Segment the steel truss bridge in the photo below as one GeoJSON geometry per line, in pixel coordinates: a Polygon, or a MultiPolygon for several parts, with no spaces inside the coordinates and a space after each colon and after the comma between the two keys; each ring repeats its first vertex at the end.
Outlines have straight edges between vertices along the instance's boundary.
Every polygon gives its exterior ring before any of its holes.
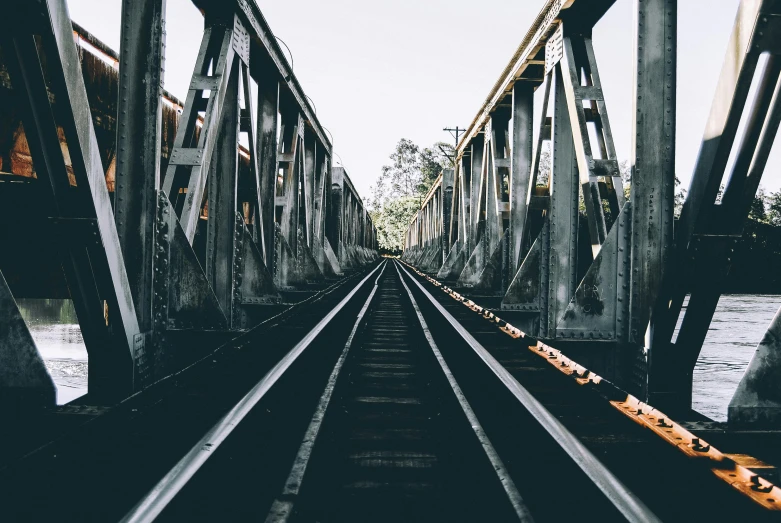
{"type": "Polygon", "coordinates": [[[780,85],[781,4],[768,0],[742,0],[693,180],[679,222],[673,220],[677,7],[676,0],[635,0],[635,103],[630,196],[623,189],[591,38],[592,27],[615,2],[607,0],[548,0],[458,146],[456,168],[442,173],[409,226],[401,261],[377,256],[376,231],[346,171],[332,165],[332,143],[253,0],[192,0],[204,16],[203,38],[185,101],[163,91],[166,0],[123,0],[119,55],[70,20],[65,0],[0,1],[4,29],[0,36],[0,312],[0,519],[11,521],[565,521],[582,517],[603,521],[776,520],[781,505],[777,370],[781,318],[772,324],[731,403],[729,423],[716,423],[691,410],[691,375],[781,118],[780,85]],[[19,298],[72,299],[89,356],[89,394],[66,405],[55,406],[55,387],[16,303],[19,298]],[[548,180],[538,176],[544,141],[550,142],[552,165],[548,180]],[[545,90],[539,133],[533,133],[534,91],[545,90]],[[722,198],[716,196],[731,153],[737,158],[722,198]]]}
{"type": "MultiPolygon", "coordinates": [[[[765,169],[781,118],[779,45],[775,31],[781,12],[774,1],[741,1],[728,46],[690,186],[679,220],[674,220],[676,125],[677,5],[675,1],[641,1],[636,3],[630,195],[624,190],[592,40],[592,27],[614,5],[614,1],[548,1],[458,144],[456,169],[442,173],[407,229],[404,260],[469,295],[480,296],[527,335],[552,344],[630,392],[673,413],[691,410],[693,371],[705,339],[749,211],[765,169]],[[548,179],[539,178],[541,155],[547,143],[551,152],[551,172],[548,179]],[[534,92],[543,89],[542,107],[534,108],[534,92]],[[538,133],[532,131],[535,110],[540,115],[538,133]],[[722,197],[718,192],[723,178],[727,180],[722,197]]],[[[781,388],[775,382],[781,315],[776,315],[729,407],[731,424],[777,426],[781,420],[781,388]]]]}

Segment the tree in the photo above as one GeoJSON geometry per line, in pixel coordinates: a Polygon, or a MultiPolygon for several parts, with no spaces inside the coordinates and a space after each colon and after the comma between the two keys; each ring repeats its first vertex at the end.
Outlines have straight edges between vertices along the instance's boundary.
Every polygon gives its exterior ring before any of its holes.
{"type": "Polygon", "coordinates": [[[750,205],[748,217],[757,221],[764,222],[768,221],[767,211],[765,205],[768,197],[763,187],[760,186],[750,205]]]}
{"type": "Polygon", "coordinates": [[[444,168],[452,168],[455,151],[452,145],[440,142],[429,148],[422,149],[410,140],[402,138],[397,144],[395,150],[390,156],[391,163],[382,167],[381,173],[371,189],[372,194],[368,201],[368,206],[374,223],[378,232],[378,243],[381,250],[397,253],[403,248],[404,235],[413,215],[418,211],[421,200],[444,168]]]}
{"type": "Polygon", "coordinates": [[[537,186],[547,186],[550,180],[551,166],[551,156],[550,143],[545,141],[541,150],[536,183],[537,186]]]}
{"type": "Polygon", "coordinates": [[[420,165],[420,148],[410,140],[402,138],[397,144],[395,150],[390,156],[391,164],[383,166],[380,174],[371,190],[372,195],[369,200],[369,208],[380,209],[389,201],[401,198],[416,196],[420,193],[421,188],[422,176],[420,165]]]}
{"type": "Polygon", "coordinates": [[[381,178],[386,178],[390,189],[389,198],[400,198],[414,196],[418,194],[422,180],[422,176],[420,166],[420,148],[410,140],[402,138],[397,145],[395,150],[390,156],[392,163],[388,166],[383,166],[381,178]]]}
{"type": "Polygon", "coordinates": [[[767,196],[767,221],[772,225],[777,226],[781,226],[781,190],[767,196]]]}
{"type": "Polygon", "coordinates": [[[675,175],[675,183],[674,206],[674,213],[675,217],[679,217],[681,213],[683,205],[686,199],[687,190],[682,188],[680,179],[675,175]]]}
{"type": "Polygon", "coordinates": [[[454,168],[455,150],[454,145],[443,142],[437,142],[433,147],[420,150],[421,190],[423,194],[427,193],[444,168],[454,168]]]}
{"type": "Polygon", "coordinates": [[[619,163],[619,171],[623,184],[623,190],[625,198],[628,201],[631,195],[631,167],[628,160],[624,160],[619,163]]]}
{"type": "Polygon", "coordinates": [[[374,210],[370,213],[377,232],[377,240],[381,250],[394,254],[398,254],[402,251],[405,235],[412,218],[419,209],[419,197],[403,197],[388,201],[381,210],[374,210]]]}

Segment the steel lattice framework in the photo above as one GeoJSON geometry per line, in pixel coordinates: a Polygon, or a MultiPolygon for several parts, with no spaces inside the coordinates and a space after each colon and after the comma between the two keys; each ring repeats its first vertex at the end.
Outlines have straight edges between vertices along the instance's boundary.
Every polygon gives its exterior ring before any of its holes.
{"type": "MultiPolygon", "coordinates": [[[[677,32],[676,0],[635,0],[634,112],[632,116],[631,195],[625,197],[591,35],[594,25],[615,2],[604,0],[548,0],[459,143],[455,172],[442,175],[407,231],[404,258],[416,266],[474,294],[502,296],[501,308],[530,334],[571,352],[606,376],[672,412],[690,408],[693,370],[717,305],[730,262],[763,173],[781,118],[779,72],[781,9],[776,1],[744,0],[740,3],[687,198],[678,223],[674,225],[677,32]],[[535,142],[533,130],[534,91],[544,89],[539,133],[535,142]],[[544,142],[551,143],[551,179],[538,179],[544,142]],[[722,200],[716,197],[724,174],[728,179],[722,200]],[[749,88],[756,77],[758,86],[754,98],[749,100],[749,88]],[[747,121],[741,136],[737,131],[742,117],[747,121]],[[727,173],[731,151],[737,160],[727,173]],[[680,332],[674,337],[676,322],[681,321],[680,332]],[[687,293],[691,296],[684,311],[683,304],[687,293]]],[[[781,314],[772,324],[730,405],[730,422],[743,423],[779,422],[781,390],[777,382],[781,314]]]]}
{"type": "Polygon", "coordinates": [[[6,224],[32,204],[44,219],[29,220],[21,239],[4,230],[4,250],[42,250],[40,268],[0,267],[10,279],[0,277],[0,347],[0,386],[19,393],[5,396],[48,405],[54,401],[54,387],[14,299],[27,296],[72,298],[89,355],[89,392],[91,401],[113,403],[180,369],[234,333],[246,330],[294,301],[302,291],[372,261],[376,256],[376,232],[363,204],[343,167],[331,167],[332,145],[255,2],[194,0],[205,19],[202,42],[184,103],[163,92],[166,0],[123,0],[120,56],[116,55],[78,27],[74,29],[64,0],[46,0],[39,2],[6,2],[1,9],[6,28],[0,38],[3,90],[2,118],[15,132],[15,149],[0,155],[15,158],[28,150],[32,168],[3,167],[0,188],[4,202],[18,201],[7,209],[6,224]],[[82,71],[95,55],[117,67],[97,80],[82,71]],[[93,96],[100,80],[117,89],[93,96]],[[96,105],[110,98],[109,107],[98,118],[96,105]],[[61,280],[63,285],[35,285],[35,280],[61,280]]]}

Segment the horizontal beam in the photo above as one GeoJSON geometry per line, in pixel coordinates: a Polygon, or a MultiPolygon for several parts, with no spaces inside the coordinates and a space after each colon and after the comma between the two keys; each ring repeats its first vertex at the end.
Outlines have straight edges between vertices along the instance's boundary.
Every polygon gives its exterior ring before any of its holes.
{"type": "Polygon", "coordinates": [[[442,183],[443,174],[441,172],[433,183],[422,201],[421,208],[424,208],[428,203],[442,183]]]}
{"type": "MultiPolygon", "coordinates": [[[[420,205],[421,210],[425,208],[437,189],[441,186],[443,174],[441,173],[435,180],[423,199],[420,205]]],[[[411,218],[410,225],[414,223],[417,218],[417,213],[411,218]]]]}
{"type": "Polygon", "coordinates": [[[343,178],[344,184],[351,192],[355,198],[356,201],[360,204],[361,208],[365,208],[361,198],[349,176],[346,169],[343,174],[343,178]]]}

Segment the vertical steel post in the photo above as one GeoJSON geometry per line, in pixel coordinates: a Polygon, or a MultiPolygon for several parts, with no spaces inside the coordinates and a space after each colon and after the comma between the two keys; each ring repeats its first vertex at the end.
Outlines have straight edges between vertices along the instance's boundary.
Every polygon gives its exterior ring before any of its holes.
{"type": "Polygon", "coordinates": [[[553,146],[551,168],[551,194],[549,218],[538,240],[543,242],[543,255],[542,264],[546,267],[540,276],[544,291],[540,322],[540,335],[551,338],[555,336],[556,326],[567,307],[577,287],[578,196],[578,174],[577,159],[565,87],[561,67],[556,67],[553,106],[553,146]]]}
{"type": "Polygon", "coordinates": [[[521,255],[522,244],[528,208],[529,185],[531,177],[533,133],[533,110],[534,92],[533,85],[527,82],[518,81],[513,85],[512,102],[512,128],[510,186],[510,268],[513,275],[519,268],[522,262],[521,255]]]}
{"type": "Polygon", "coordinates": [[[274,238],[275,232],[275,194],[278,169],[277,160],[277,132],[279,101],[279,88],[278,75],[271,63],[264,63],[260,68],[260,73],[256,78],[258,93],[258,109],[257,151],[261,188],[260,187],[266,250],[266,265],[270,270],[274,266],[275,246],[274,238]]]}
{"type": "Polygon", "coordinates": [[[346,200],[343,194],[344,176],[344,167],[333,167],[331,173],[331,186],[329,190],[330,205],[329,203],[328,237],[329,241],[339,263],[343,263],[344,257],[343,252],[344,248],[343,241],[343,228],[344,204],[346,200]]]}
{"type": "Polygon", "coordinates": [[[772,45],[770,40],[756,38],[765,32],[762,21],[775,18],[761,15],[765,2],[741,2],[733,28],[688,193],[675,233],[675,248],[671,255],[671,263],[677,270],[668,273],[651,328],[651,367],[648,386],[650,399],[672,413],[678,408],[688,410],[691,404],[692,372],[717,300],[707,290],[724,276],[728,237],[721,233],[717,216],[720,209],[715,203],[721,180],[729,160],[763,45],[772,45]],[[690,290],[693,296],[685,313],[680,333],[674,345],[672,339],[686,295],[690,290]],[[698,292],[705,287],[706,293],[698,292]]]}
{"type": "Polygon", "coordinates": [[[483,167],[484,143],[483,135],[478,135],[472,140],[471,151],[471,184],[470,197],[471,223],[469,226],[469,240],[467,253],[467,257],[470,256],[480,240],[479,233],[482,219],[480,206],[481,186],[483,167]]]}
{"type": "Polygon", "coordinates": [[[240,67],[235,63],[230,71],[220,115],[221,120],[218,128],[213,158],[208,176],[208,208],[206,262],[205,272],[221,306],[227,315],[229,327],[233,322],[234,258],[236,254],[236,229],[238,169],[238,151],[240,116],[238,97],[240,67]]]}
{"type": "Polygon", "coordinates": [[[449,254],[450,249],[453,244],[454,240],[451,234],[451,225],[452,211],[454,199],[454,169],[443,169],[441,189],[442,191],[442,214],[441,231],[442,257],[440,261],[440,265],[445,261],[449,254]]]}
{"type": "Polygon", "coordinates": [[[314,208],[313,204],[315,171],[316,167],[315,163],[317,146],[315,134],[311,130],[307,129],[304,134],[304,167],[302,175],[303,177],[301,188],[301,200],[303,220],[304,237],[307,247],[311,248],[313,244],[314,208]]]}
{"type": "Polygon", "coordinates": [[[662,283],[669,270],[673,235],[675,170],[677,28],[677,0],[637,0],[636,5],[635,54],[635,86],[633,126],[631,209],[632,213],[630,263],[630,308],[629,342],[643,347],[647,327],[659,295],[662,283]]]}
{"type": "Polygon", "coordinates": [[[156,192],[160,184],[160,166],[163,70],[165,39],[165,16],[166,0],[122,0],[122,13],[117,130],[115,202],[115,221],[141,332],[149,332],[153,326],[152,308],[153,304],[154,254],[154,239],[157,198],[156,192]]]}

